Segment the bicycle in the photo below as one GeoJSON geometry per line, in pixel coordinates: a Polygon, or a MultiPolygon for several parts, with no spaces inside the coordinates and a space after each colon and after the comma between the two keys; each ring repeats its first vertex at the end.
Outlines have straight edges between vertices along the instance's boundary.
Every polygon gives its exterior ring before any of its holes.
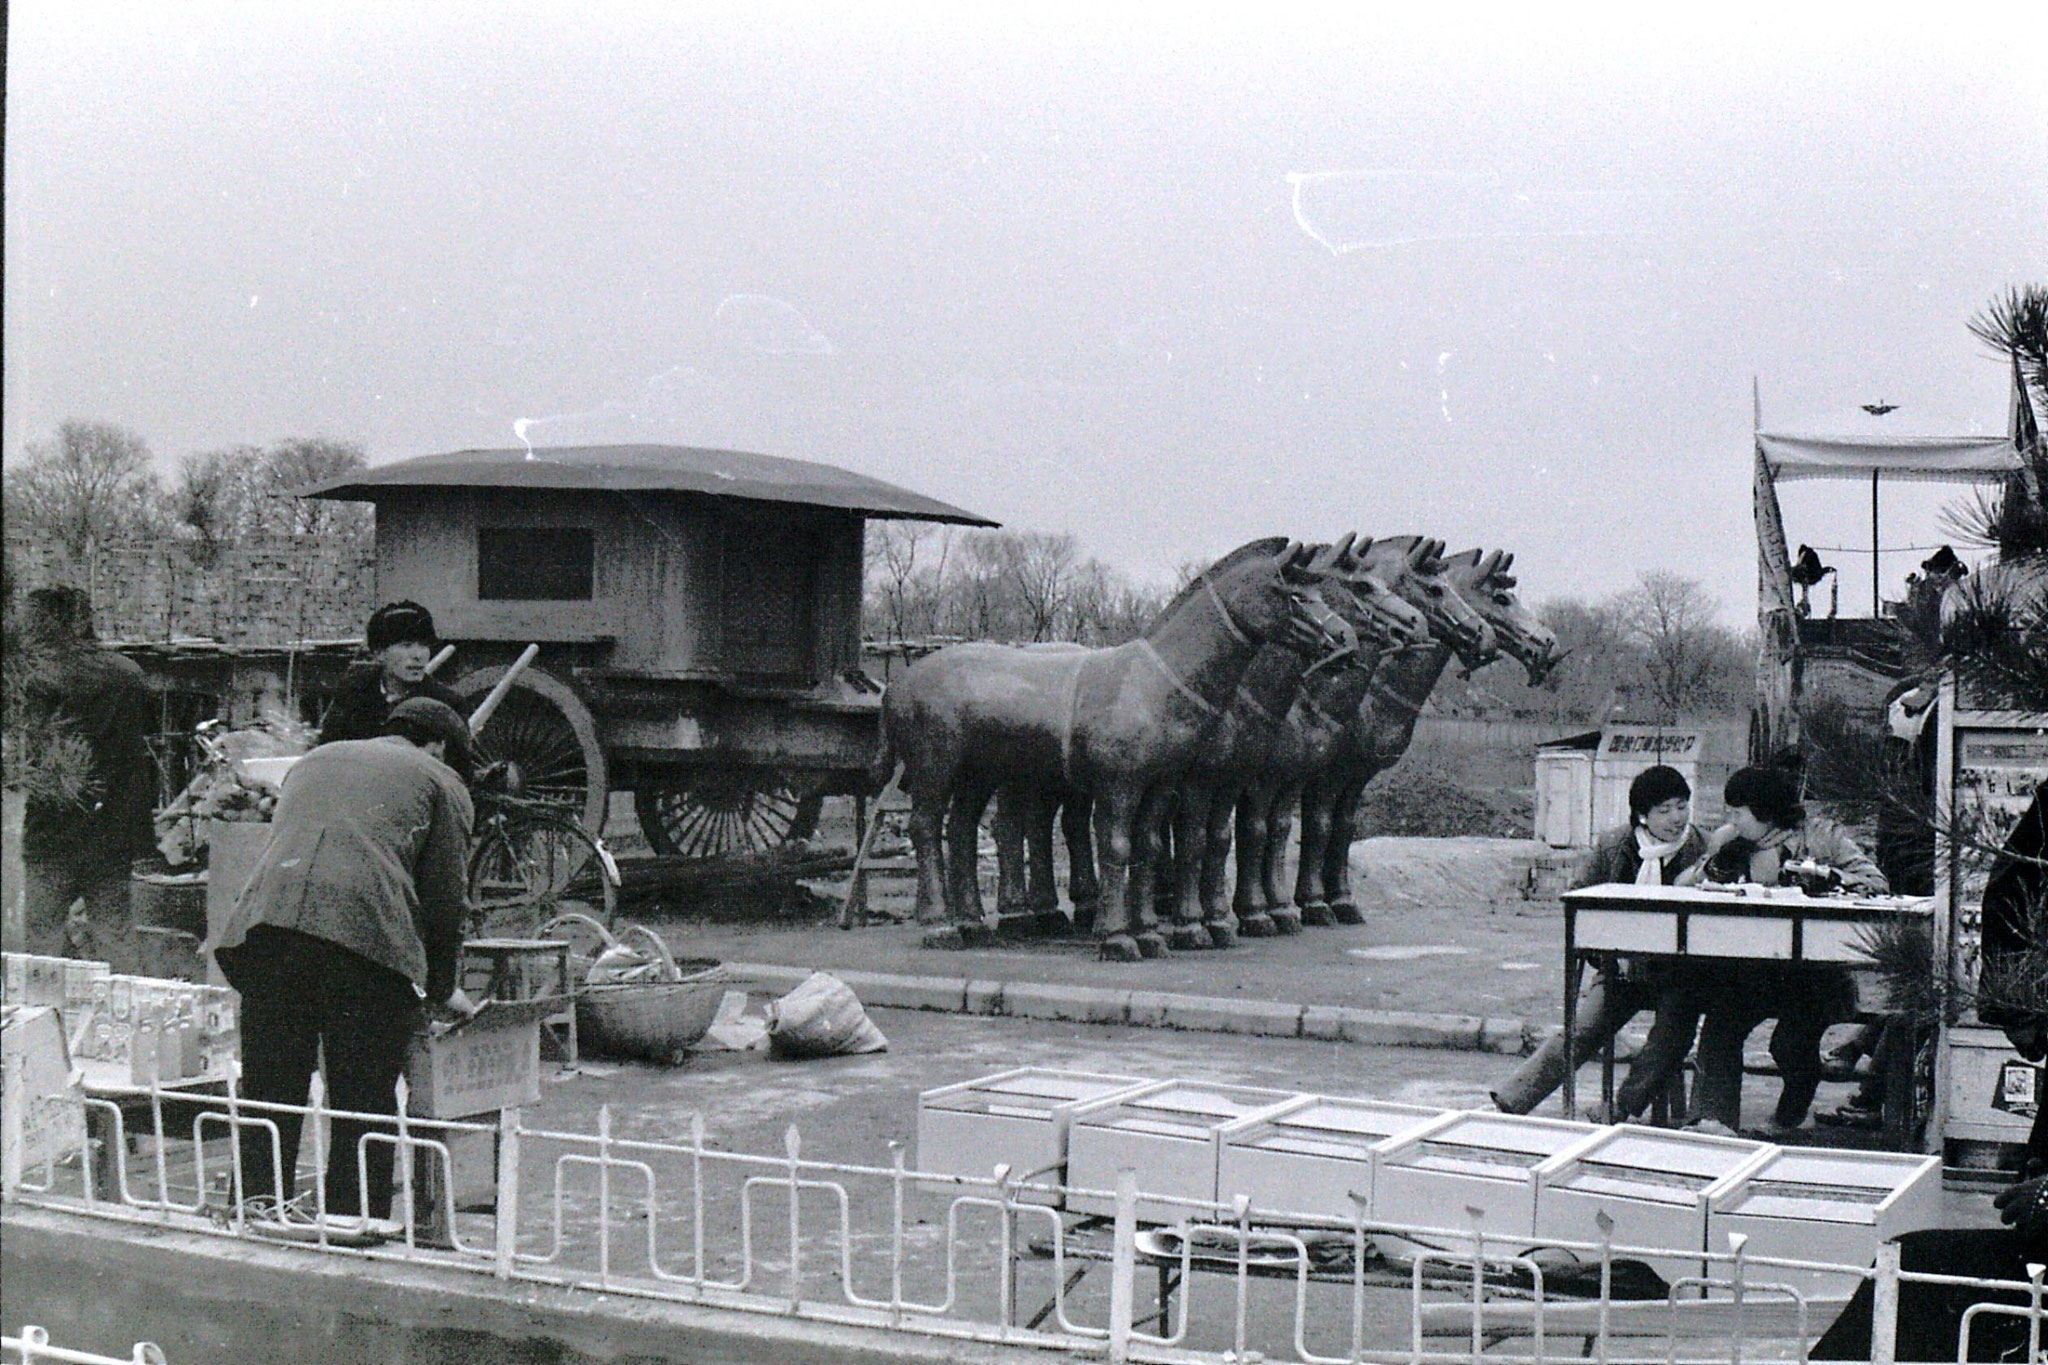
{"type": "Polygon", "coordinates": [[[467,872],[470,906],[466,938],[536,938],[542,924],[571,909],[592,916],[610,929],[615,923],[620,880],[617,862],[601,838],[593,836],[560,804],[521,795],[485,774],[472,791],[478,815],[467,872]]]}

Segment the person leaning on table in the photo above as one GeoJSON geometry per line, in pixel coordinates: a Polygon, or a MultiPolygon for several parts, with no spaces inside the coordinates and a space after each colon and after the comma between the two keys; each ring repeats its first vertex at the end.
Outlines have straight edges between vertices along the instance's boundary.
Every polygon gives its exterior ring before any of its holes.
{"type": "MultiPolygon", "coordinates": [[[[1682,774],[1667,765],[1656,765],[1636,775],[1629,788],[1630,822],[1601,836],[1582,868],[1573,889],[1612,883],[1670,885],[1705,857],[1705,839],[1690,823],[1690,788],[1682,774]]],[[[1620,962],[1615,970],[1598,969],[1580,995],[1571,1049],[1573,1066],[1582,1064],[1610,1041],[1641,1010],[1651,1008],[1671,983],[1673,969],[1662,964],[1620,962]]],[[[1552,1037],[1491,1097],[1503,1112],[1522,1114],[1530,1112],[1562,1084],[1567,1069],[1565,1040],[1561,1031],[1552,1037]]],[[[1632,1067],[1617,1103],[1624,1110],[1684,1056],[1664,1059],[1647,1046],[1632,1067]]],[[[1649,1095],[1640,1096],[1640,1107],[1647,1107],[1649,1095]]]]}
{"type": "MultiPolygon", "coordinates": [[[[451,707],[428,698],[410,698],[393,709],[383,737],[321,745],[296,762],[284,781],[268,839],[234,906],[209,947],[241,999],[242,1098],[304,1106],[318,1055],[324,1051],[328,1107],[365,1113],[396,1113],[395,1087],[426,1000],[462,1014],[474,1009],[456,981],[467,895],[465,869],[474,811],[463,781],[473,755],[467,724],[451,707]]],[[[389,1217],[394,1147],[373,1141],[361,1163],[368,1187],[367,1211],[359,1198],[358,1142],[378,1124],[335,1119],[324,1183],[328,1213],[389,1217]]],[[[275,1190],[268,1131],[252,1124],[240,1134],[244,1198],[263,1198],[275,1190]]],[[[286,1199],[291,1200],[300,1134],[300,1116],[275,1112],[286,1199]]]]}
{"type": "MultiPolygon", "coordinates": [[[[1690,1117],[1697,1123],[1739,1131],[1744,1041],[1759,1022],[1776,1016],[1769,1049],[1783,1080],[1770,1131],[1792,1130],[1803,1124],[1823,1073],[1818,1045],[1828,1026],[1855,1012],[1855,986],[1847,968],[1751,962],[1711,969],[1700,1000],[1706,1014],[1698,1045],[1698,1075],[1690,1117]]],[[[1875,863],[1833,820],[1805,811],[1792,776],[1779,768],[1751,767],[1732,773],[1723,791],[1728,820],[1707,838],[1708,860],[1688,875],[1695,882],[1702,875],[1776,886],[1787,864],[1803,859],[1835,870],[1850,894],[1887,894],[1889,887],[1875,863]]]]}

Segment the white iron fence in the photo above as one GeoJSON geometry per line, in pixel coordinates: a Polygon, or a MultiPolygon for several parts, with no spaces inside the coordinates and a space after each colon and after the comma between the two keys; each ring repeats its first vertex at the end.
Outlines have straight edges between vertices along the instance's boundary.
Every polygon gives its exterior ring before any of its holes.
{"type": "Polygon", "coordinates": [[[51,1346],[48,1332],[40,1326],[26,1325],[19,1336],[0,1336],[0,1365],[87,1365],[166,1365],[166,1357],[155,1344],[147,1342],[136,1343],[128,1357],[115,1357],[51,1346]]]}
{"type": "MultiPolygon", "coordinates": [[[[15,1176],[9,1199],[119,1221],[300,1243],[308,1253],[427,1264],[483,1276],[1127,1360],[1286,1360],[1318,1365],[1371,1361],[1800,1361],[1859,1285],[1875,1286],[1870,1361],[1892,1362],[1901,1284],[1950,1284],[2002,1292],[2011,1302],[1979,1304],[1965,1320],[1968,1331],[2014,1333],[2041,1360],[2044,1313],[2041,1267],[2025,1282],[1983,1282],[1901,1272],[1896,1246],[1881,1248],[1874,1268],[1753,1255],[1741,1238],[1697,1256],[1613,1242],[1546,1241],[1542,1249],[1486,1229],[1476,1208],[1460,1228],[1371,1222],[1281,1218],[1239,1200],[1228,1208],[1144,1195],[1146,1208],[1175,1207],[1186,1221],[1140,1227],[1138,1177],[1127,1171],[1116,1191],[1075,1191],[1002,1167],[983,1180],[914,1172],[897,1142],[885,1167],[809,1160],[794,1126],[777,1154],[721,1150],[695,1116],[681,1142],[620,1129],[607,1108],[593,1133],[527,1127],[517,1110],[493,1124],[400,1118],[361,1140],[394,1148],[399,1192],[390,1226],[327,1215],[320,1180],[283,1223],[229,1196],[241,1186],[237,1132],[276,1138],[276,1115],[302,1114],[312,1169],[323,1168],[329,1111],[152,1091],[129,1106],[86,1099],[89,1135],[82,1147],[15,1176]],[[1069,1202],[1111,1211],[1083,1218],[1069,1202]]],[[[36,1345],[39,1360],[98,1360],[36,1345]]]]}

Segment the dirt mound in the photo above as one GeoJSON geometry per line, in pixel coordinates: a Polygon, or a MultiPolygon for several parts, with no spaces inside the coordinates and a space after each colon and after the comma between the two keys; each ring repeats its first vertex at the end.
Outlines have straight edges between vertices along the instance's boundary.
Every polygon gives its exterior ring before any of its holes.
{"type": "Polygon", "coordinates": [[[1357,842],[1350,853],[1354,883],[1362,906],[1413,907],[1455,909],[1521,901],[1521,888],[1541,844],[1529,839],[1478,838],[1375,837],[1357,842]]]}

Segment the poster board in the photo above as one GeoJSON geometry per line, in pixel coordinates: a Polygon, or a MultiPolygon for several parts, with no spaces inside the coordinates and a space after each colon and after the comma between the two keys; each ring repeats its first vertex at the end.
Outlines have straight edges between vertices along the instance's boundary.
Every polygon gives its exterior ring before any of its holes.
{"type": "Polygon", "coordinates": [[[1981,963],[1983,893],[1996,853],[2028,805],[2037,785],[2048,778],[2048,715],[1971,709],[1960,703],[1953,683],[1944,683],[1940,701],[1937,761],[1936,957],[1946,965],[1951,1004],[1940,1030],[1936,1061],[1934,1122],[1930,1130],[1950,1175],[1990,1177],[2013,1159],[2012,1148],[2025,1142],[2041,1099],[2048,1094],[2048,1077],[2011,1048],[2000,1030],[1981,1026],[1975,1014],[1975,995],[1981,963]],[[1972,831],[1970,840],[1942,838],[1949,829],[1972,831]]]}

